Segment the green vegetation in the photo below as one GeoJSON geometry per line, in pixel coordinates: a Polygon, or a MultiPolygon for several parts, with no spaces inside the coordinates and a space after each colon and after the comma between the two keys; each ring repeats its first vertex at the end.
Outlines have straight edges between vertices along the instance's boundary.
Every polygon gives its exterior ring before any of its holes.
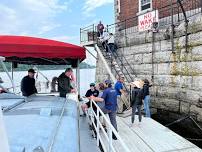
{"type": "MultiPolygon", "coordinates": [[[[60,70],[64,69],[68,67],[68,65],[37,65],[37,69],[38,68],[41,70],[60,70]]],[[[33,68],[33,65],[30,65],[18,64],[18,67],[14,69],[16,70],[14,71],[26,71],[30,68],[33,68]]],[[[84,62],[83,61],[80,65],[80,68],[83,69],[92,69],[96,67],[94,65],[90,65],[84,62]]],[[[11,69],[11,63],[9,63],[5,62],[5,64],[8,70],[11,69]]],[[[3,71],[3,69],[1,65],[0,66],[0,71],[3,71]]]]}

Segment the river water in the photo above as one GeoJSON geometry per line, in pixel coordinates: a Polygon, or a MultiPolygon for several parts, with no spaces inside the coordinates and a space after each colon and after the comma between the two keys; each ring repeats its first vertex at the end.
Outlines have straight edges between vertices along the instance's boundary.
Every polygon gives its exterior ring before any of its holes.
{"type": "MultiPolygon", "coordinates": [[[[89,88],[89,84],[92,82],[95,82],[95,69],[81,69],[80,72],[80,89],[82,97],[84,95],[85,95],[86,90],[90,89],[89,88]]],[[[47,77],[50,82],[54,76],[58,77],[64,70],[45,70],[40,72],[47,77]]],[[[16,86],[19,86],[21,81],[23,77],[27,75],[27,71],[16,71],[13,76],[14,80],[16,86]]],[[[4,82],[2,85],[6,88],[8,88],[12,87],[12,85],[9,79],[9,78],[5,72],[0,72],[0,76],[4,82]]],[[[39,73],[37,80],[37,81],[44,82],[44,84],[47,80],[40,74],[39,73]]],[[[20,87],[17,87],[16,92],[20,92],[20,87]]],[[[76,72],[74,71],[74,75],[75,74],[76,72]]]]}

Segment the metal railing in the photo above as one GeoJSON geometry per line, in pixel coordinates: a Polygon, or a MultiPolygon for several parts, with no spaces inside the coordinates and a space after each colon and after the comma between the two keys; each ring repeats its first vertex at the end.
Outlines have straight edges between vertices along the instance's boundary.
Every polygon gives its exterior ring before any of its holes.
{"type": "MultiPolygon", "coordinates": [[[[181,9],[181,7],[178,2],[178,0],[167,0],[169,1],[162,0],[158,0],[158,3],[157,0],[154,4],[153,10],[158,10],[159,14],[159,28],[163,28],[172,24],[172,17],[173,19],[173,24],[177,24],[176,25],[183,21],[184,21],[184,17],[183,12],[181,9]]],[[[138,15],[135,15],[135,16],[128,18],[119,22],[108,25],[107,24],[107,28],[110,33],[114,33],[117,37],[121,37],[119,33],[123,33],[121,35],[127,38],[128,33],[129,34],[138,32],[138,27],[137,29],[138,23],[138,15]]],[[[189,18],[195,15],[202,13],[202,0],[180,0],[183,6],[186,13],[187,18],[189,18]]]]}
{"type": "Polygon", "coordinates": [[[92,25],[82,28],[80,28],[80,42],[81,44],[84,43],[91,41],[93,41],[97,40],[97,30],[95,25],[93,23],[92,25]]]}
{"type": "MultiPolygon", "coordinates": [[[[116,149],[114,148],[112,135],[116,136],[117,139],[119,143],[119,147],[120,146],[123,148],[124,152],[131,152],[122,139],[118,133],[112,125],[109,120],[106,116],[102,111],[99,106],[94,102],[96,101],[91,100],[90,103],[90,112],[86,114],[88,115],[86,116],[90,117],[89,122],[90,120],[90,124],[92,124],[95,129],[97,137],[97,146],[99,146],[101,144],[102,147],[104,152],[116,152],[116,149]],[[101,115],[106,123],[107,127],[107,132],[100,121],[100,117],[101,115]],[[95,106],[97,110],[96,113],[93,110],[92,106],[95,106]],[[95,122],[94,120],[96,120],[96,124],[95,122]]],[[[116,142],[117,144],[117,141],[116,142]]]]}

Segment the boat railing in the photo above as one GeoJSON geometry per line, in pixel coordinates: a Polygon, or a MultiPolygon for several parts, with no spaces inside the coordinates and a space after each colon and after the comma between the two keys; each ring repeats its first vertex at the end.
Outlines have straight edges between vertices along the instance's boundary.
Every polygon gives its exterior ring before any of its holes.
{"type": "Polygon", "coordinates": [[[116,150],[113,144],[113,140],[112,136],[114,135],[117,139],[116,143],[117,142],[121,143],[119,144],[125,152],[131,152],[122,139],[116,130],[112,125],[109,120],[100,108],[96,103],[95,101],[91,100],[90,103],[90,109],[88,113],[88,116],[90,123],[95,130],[96,134],[97,146],[100,146],[100,143],[104,152],[116,152],[116,150]],[[103,121],[106,123],[107,129],[107,130],[104,128],[100,120],[101,115],[103,117],[103,121]],[[96,113],[93,109],[92,106],[95,106],[97,110],[96,113]]]}

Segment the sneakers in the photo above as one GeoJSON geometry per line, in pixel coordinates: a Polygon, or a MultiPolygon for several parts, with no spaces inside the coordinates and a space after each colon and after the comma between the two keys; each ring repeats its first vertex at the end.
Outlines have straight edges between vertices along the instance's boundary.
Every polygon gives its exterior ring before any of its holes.
{"type": "Polygon", "coordinates": [[[112,137],[112,139],[115,140],[117,140],[117,138],[114,134],[113,132],[112,137]]]}
{"type": "Polygon", "coordinates": [[[134,126],[134,123],[132,123],[130,124],[129,125],[130,128],[134,126]]]}

